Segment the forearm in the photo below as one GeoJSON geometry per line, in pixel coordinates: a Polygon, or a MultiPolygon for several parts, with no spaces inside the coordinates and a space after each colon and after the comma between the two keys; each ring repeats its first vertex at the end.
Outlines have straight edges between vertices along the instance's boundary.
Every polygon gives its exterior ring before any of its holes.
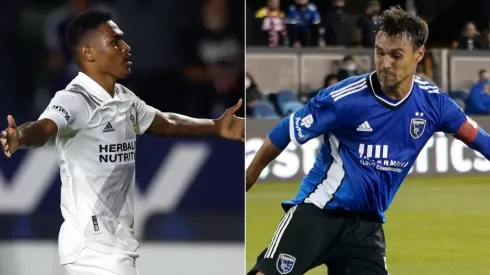
{"type": "Polygon", "coordinates": [[[263,170],[273,160],[278,157],[281,152],[285,149],[290,142],[289,132],[288,130],[289,118],[285,118],[276,125],[271,131],[260,148],[255,155],[252,161],[248,167],[246,171],[246,190],[248,191],[255,183],[263,170]]]}
{"type": "Polygon", "coordinates": [[[246,187],[247,191],[253,186],[263,170],[273,160],[278,157],[282,150],[274,146],[268,136],[262,145],[255,155],[252,161],[248,167],[246,171],[246,187]]]}
{"type": "Polygon", "coordinates": [[[155,119],[154,123],[150,127],[150,133],[162,136],[173,137],[186,137],[209,136],[215,136],[219,135],[218,127],[215,120],[209,119],[202,119],[194,118],[174,113],[164,113],[160,112],[156,115],[164,118],[162,119],[155,119]]]}
{"type": "Polygon", "coordinates": [[[28,122],[22,125],[18,128],[19,138],[19,149],[27,149],[40,147],[45,145],[51,137],[46,131],[40,121],[35,121],[31,122],[28,122]]]}

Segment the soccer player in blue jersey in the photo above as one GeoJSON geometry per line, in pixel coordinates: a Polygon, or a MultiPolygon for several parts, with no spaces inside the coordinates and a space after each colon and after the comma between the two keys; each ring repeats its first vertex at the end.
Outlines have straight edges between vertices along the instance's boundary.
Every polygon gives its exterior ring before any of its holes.
{"type": "Polygon", "coordinates": [[[326,264],[330,275],[348,275],[387,274],[383,226],[385,213],[419,153],[433,134],[438,131],[450,133],[490,160],[490,136],[484,131],[459,108],[454,101],[435,85],[415,76],[417,64],[423,59],[428,33],[427,24],[421,19],[403,10],[395,8],[383,12],[377,23],[374,57],[377,71],[364,75],[351,77],[320,91],[318,95],[310,100],[305,107],[279,122],[271,131],[246,171],[247,191],[256,182],[263,169],[285,149],[290,142],[301,145],[318,136],[323,135],[323,144],[313,167],[303,179],[296,197],[281,204],[286,212],[269,245],[258,258],[257,263],[248,274],[279,274],[302,275],[312,268],[326,264]]]}

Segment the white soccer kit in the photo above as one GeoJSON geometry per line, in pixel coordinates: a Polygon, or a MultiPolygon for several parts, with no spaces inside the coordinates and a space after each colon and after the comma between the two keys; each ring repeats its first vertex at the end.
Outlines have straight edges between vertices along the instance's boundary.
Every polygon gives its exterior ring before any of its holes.
{"type": "Polygon", "coordinates": [[[154,108],[147,105],[124,86],[116,84],[114,99],[99,85],[85,74],[80,73],[64,90],[57,92],[47,108],[39,119],[47,118],[53,120],[58,125],[58,132],[54,141],[58,157],[62,184],[61,191],[61,210],[64,221],[59,234],[59,247],[60,261],[62,265],[74,263],[85,249],[108,255],[121,253],[136,258],[138,243],[133,234],[136,135],[144,133],[152,123],[156,112],[154,108]]]}

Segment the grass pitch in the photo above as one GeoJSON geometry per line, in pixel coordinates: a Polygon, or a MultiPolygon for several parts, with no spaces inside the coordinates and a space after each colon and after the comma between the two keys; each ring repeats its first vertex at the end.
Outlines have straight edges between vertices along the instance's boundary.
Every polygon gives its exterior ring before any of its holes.
{"type": "MultiPolygon", "coordinates": [[[[409,178],[404,182],[387,214],[387,222],[384,227],[387,241],[387,259],[388,269],[391,275],[490,275],[490,177],[462,177],[409,178]]],[[[247,193],[246,208],[246,265],[248,271],[255,263],[256,257],[269,243],[280,219],[284,216],[280,203],[295,196],[299,186],[298,182],[259,182],[247,193]]],[[[326,267],[321,266],[307,273],[309,275],[326,275],[326,267]]]]}

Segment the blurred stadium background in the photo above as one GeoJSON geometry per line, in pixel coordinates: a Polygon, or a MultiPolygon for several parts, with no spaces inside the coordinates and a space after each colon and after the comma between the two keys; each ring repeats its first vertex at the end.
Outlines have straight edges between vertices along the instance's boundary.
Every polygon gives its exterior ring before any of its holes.
{"type": "MultiPolygon", "coordinates": [[[[164,111],[177,112],[193,116],[217,118],[228,107],[234,105],[243,94],[244,73],[243,68],[244,19],[243,4],[228,0],[194,0],[190,1],[132,0],[97,1],[79,0],[23,0],[2,2],[0,37],[0,50],[2,57],[0,64],[0,79],[1,87],[0,117],[5,119],[11,113],[19,124],[37,118],[57,90],[62,89],[77,72],[64,46],[64,29],[71,18],[79,12],[92,8],[112,11],[117,23],[125,33],[125,40],[132,48],[133,61],[132,76],[122,82],[148,103],[164,111]]],[[[244,269],[244,244],[243,144],[214,139],[161,139],[144,135],[138,141],[137,163],[136,232],[141,241],[140,258],[136,261],[141,274],[240,274],[244,269]]],[[[60,212],[60,185],[59,172],[53,148],[43,148],[27,152],[19,151],[12,159],[0,158],[0,275],[61,275],[57,250],[57,238],[62,219],[60,212]]]]}
{"type": "MultiPolygon", "coordinates": [[[[303,106],[318,90],[350,76],[374,70],[373,55],[373,22],[380,11],[397,4],[427,20],[430,31],[426,54],[418,69],[417,74],[438,85],[486,130],[490,131],[490,78],[487,72],[490,68],[490,12],[490,1],[482,0],[377,0],[248,0],[246,10],[246,35],[247,39],[246,72],[247,122],[246,165],[250,162],[270,129],[278,120],[303,106]]],[[[411,274],[490,274],[488,227],[490,223],[489,201],[490,191],[489,180],[490,162],[451,137],[437,132],[424,148],[388,212],[385,230],[387,238],[387,262],[390,274],[406,275],[411,274]]],[[[268,245],[280,219],[284,214],[280,206],[281,201],[294,197],[298,189],[300,179],[312,168],[321,140],[315,138],[300,148],[292,144],[264,170],[259,182],[247,195],[246,208],[247,238],[246,265],[248,270],[255,264],[256,256],[268,245]]],[[[307,274],[326,274],[326,267],[319,267],[307,274]]]]}

